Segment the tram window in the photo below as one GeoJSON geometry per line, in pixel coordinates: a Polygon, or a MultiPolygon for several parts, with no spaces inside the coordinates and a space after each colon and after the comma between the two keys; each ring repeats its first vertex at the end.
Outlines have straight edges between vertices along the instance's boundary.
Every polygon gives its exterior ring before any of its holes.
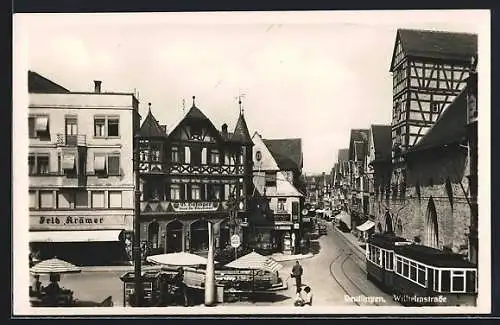
{"type": "Polygon", "coordinates": [[[387,252],[383,250],[382,253],[382,265],[384,268],[387,264],[386,265],[387,255],[386,257],[387,252]]]}
{"type": "Polygon", "coordinates": [[[466,292],[475,293],[476,291],[476,272],[474,271],[466,271],[466,292]]]}
{"type": "Polygon", "coordinates": [[[389,252],[389,269],[392,270],[393,270],[393,253],[391,252],[389,252]]]}
{"type": "Polygon", "coordinates": [[[439,292],[440,290],[440,286],[439,279],[440,281],[439,274],[439,270],[434,269],[434,275],[433,279],[434,283],[434,291],[439,292]]]}
{"type": "Polygon", "coordinates": [[[449,292],[450,290],[451,279],[450,276],[450,271],[441,270],[441,292],[449,292]]]}
{"type": "Polygon", "coordinates": [[[403,276],[408,277],[409,277],[409,265],[407,260],[403,260],[403,276]]]}
{"type": "Polygon", "coordinates": [[[416,281],[417,281],[417,267],[416,263],[412,262],[410,262],[410,279],[416,281]]]}
{"type": "Polygon", "coordinates": [[[418,265],[418,273],[417,282],[422,285],[426,285],[426,268],[420,265],[418,265]]]}
{"type": "Polygon", "coordinates": [[[396,257],[396,271],[398,274],[402,274],[402,262],[400,257],[396,257]]]}
{"type": "Polygon", "coordinates": [[[453,271],[452,275],[453,279],[452,284],[452,291],[455,292],[463,292],[465,289],[465,276],[464,271],[453,271]]]}

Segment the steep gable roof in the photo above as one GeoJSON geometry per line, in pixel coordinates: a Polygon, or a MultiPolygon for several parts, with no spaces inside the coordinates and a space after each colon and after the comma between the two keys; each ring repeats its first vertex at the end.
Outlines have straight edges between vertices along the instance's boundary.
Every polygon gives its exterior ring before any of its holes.
{"type": "Polygon", "coordinates": [[[383,161],[390,160],[392,156],[392,142],[391,125],[371,125],[371,134],[373,138],[373,142],[375,154],[375,161],[383,161]]]}
{"type": "MultiPolygon", "coordinates": [[[[476,34],[448,32],[442,31],[419,30],[405,29],[398,29],[396,39],[396,45],[398,40],[401,42],[402,48],[406,55],[421,58],[438,59],[468,62],[472,56],[477,55],[477,40],[478,38],[476,34]]],[[[394,67],[394,56],[391,62],[391,73],[394,67]]]]}
{"type": "Polygon", "coordinates": [[[349,160],[354,160],[355,156],[355,144],[356,142],[360,142],[364,144],[364,146],[367,146],[368,142],[369,130],[367,129],[351,129],[350,139],[349,154],[349,160]]]}
{"type": "Polygon", "coordinates": [[[284,170],[297,169],[301,169],[303,165],[303,158],[301,142],[301,138],[295,138],[293,139],[263,139],[263,141],[269,149],[276,161],[280,169],[284,170]]]}
{"type": "Polygon", "coordinates": [[[156,119],[151,112],[151,110],[149,110],[148,114],[145,119],[139,131],[139,135],[142,137],[165,137],[168,135],[163,130],[159,123],[156,119]]]}
{"type": "Polygon", "coordinates": [[[348,161],[349,159],[349,149],[345,148],[347,149],[340,149],[338,152],[338,162],[348,161]]]}
{"type": "Polygon", "coordinates": [[[262,137],[259,133],[255,132],[252,138],[254,145],[252,149],[253,151],[254,167],[254,171],[262,170],[263,171],[276,171],[281,170],[273,155],[263,140],[262,137]],[[260,152],[261,156],[261,160],[259,161],[256,160],[256,152],[260,152]]]}
{"type": "Polygon", "coordinates": [[[467,111],[466,87],[444,111],[440,117],[419,142],[407,152],[415,152],[427,149],[441,147],[448,144],[459,142],[465,139],[466,135],[467,111]]]}
{"type": "Polygon", "coordinates": [[[35,72],[30,70],[28,73],[28,92],[31,93],[69,93],[70,91],[62,86],[54,82],[35,72]]]}
{"type": "Polygon", "coordinates": [[[233,133],[231,137],[230,136],[231,141],[236,142],[247,145],[253,145],[252,139],[251,139],[245,119],[243,114],[240,114],[238,119],[233,133]]]}

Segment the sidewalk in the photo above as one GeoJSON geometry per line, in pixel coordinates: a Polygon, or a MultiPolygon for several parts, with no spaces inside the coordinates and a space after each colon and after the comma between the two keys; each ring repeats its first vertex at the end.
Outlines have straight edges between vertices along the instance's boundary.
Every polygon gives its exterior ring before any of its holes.
{"type": "Polygon", "coordinates": [[[275,253],[270,256],[277,262],[282,262],[296,260],[301,260],[313,257],[314,256],[312,253],[304,254],[291,255],[287,254],[279,253],[275,253]]]}
{"type": "Polygon", "coordinates": [[[345,233],[340,230],[334,225],[333,227],[335,231],[340,234],[350,247],[354,249],[359,257],[364,259],[366,250],[365,251],[365,246],[361,246],[361,245],[365,245],[365,243],[361,242],[351,233],[345,233]]]}

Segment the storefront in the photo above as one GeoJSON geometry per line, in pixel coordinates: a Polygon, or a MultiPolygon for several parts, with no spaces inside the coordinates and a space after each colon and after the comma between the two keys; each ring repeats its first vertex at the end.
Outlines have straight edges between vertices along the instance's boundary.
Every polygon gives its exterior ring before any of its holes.
{"type": "Polygon", "coordinates": [[[30,216],[30,255],[36,260],[43,260],[55,257],[79,265],[103,265],[122,264],[130,260],[133,216],[129,215],[63,215],[44,215],[30,216]]]}

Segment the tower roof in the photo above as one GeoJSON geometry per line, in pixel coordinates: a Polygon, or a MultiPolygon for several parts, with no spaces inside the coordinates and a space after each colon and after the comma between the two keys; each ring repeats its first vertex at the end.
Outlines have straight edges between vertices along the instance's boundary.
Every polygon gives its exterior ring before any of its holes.
{"type": "Polygon", "coordinates": [[[247,145],[247,144],[252,145],[253,145],[244,116],[243,114],[240,114],[233,133],[231,137],[231,141],[238,142],[247,145]]]}
{"type": "Polygon", "coordinates": [[[143,137],[164,137],[168,135],[162,130],[162,129],[159,123],[153,115],[151,111],[150,106],[151,105],[149,102],[149,111],[139,131],[139,135],[143,137]]]}

